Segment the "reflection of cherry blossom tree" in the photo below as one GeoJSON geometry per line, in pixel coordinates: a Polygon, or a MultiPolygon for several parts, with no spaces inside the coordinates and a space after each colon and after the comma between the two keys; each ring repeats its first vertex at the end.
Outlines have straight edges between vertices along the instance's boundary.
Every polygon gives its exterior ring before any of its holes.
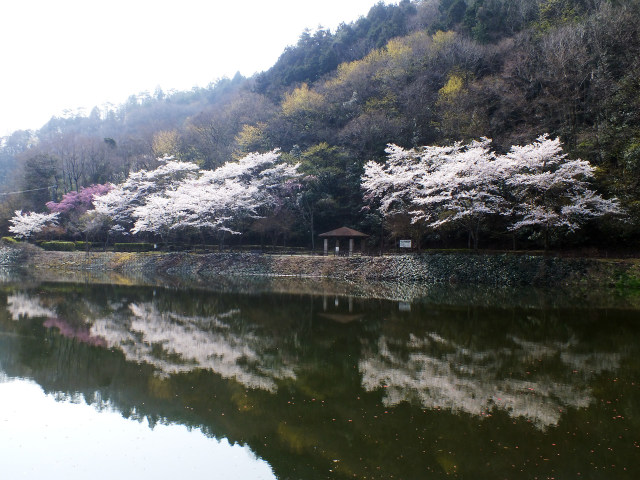
{"type": "Polygon", "coordinates": [[[271,391],[277,390],[276,380],[296,377],[294,371],[286,365],[279,365],[281,360],[267,358],[275,343],[267,338],[247,332],[239,333],[233,331],[229,322],[240,314],[240,310],[231,310],[207,317],[187,316],[172,312],[161,312],[152,303],[135,303],[129,305],[129,309],[123,317],[100,318],[94,321],[90,331],[92,336],[106,339],[108,347],[121,349],[128,360],[152,364],[161,375],[166,375],[187,372],[197,369],[208,369],[226,378],[231,378],[248,387],[271,391]]]}
{"type": "Polygon", "coordinates": [[[568,375],[561,377],[565,379],[575,378],[577,382],[559,381],[544,375],[523,379],[505,376],[504,372],[517,370],[517,365],[526,366],[532,358],[550,358],[569,373],[576,370],[594,375],[601,372],[618,368],[621,358],[619,353],[578,353],[579,346],[571,341],[564,343],[541,343],[522,340],[516,337],[507,338],[511,348],[500,350],[473,350],[446,339],[434,332],[423,337],[412,336],[408,344],[403,340],[398,342],[384,336],[379,339],[377,350],[364,355],[359,365],[364,389],[371,391],[384,388],[384,404],[391,406],[406,401],[419,403],[423,408],[444,409],[480,416],[489,415],[494,408],[506,411],[512,418],[524,417],[541,429],[558,424],[562,410],[568,407],[585,408],[593,401],[593,394],[583,383],[584,377],[568,375]],[[408,356],[404,351],[408,347],[408,356]]]}
{"type": "Polygon", "coordinates": [[[34,296],[22,292],[18,292],[11,295],[7,296],[7,309],[13,321],[21,321],[27,319],[32,319],[42,317],[46,318],[43,324],[44,327],[51,328],[56,328],[62,336],[77,339],[77,340],[91,345],[102,346],[106,345],[104,339],[90,335],[89,326],[83,323],[79,325],[75,325],[67,319],[60,317],[54,309],[44,305],[40,297],[34,296]]]}
{"type": "Polygon", "coordinates": [[[43,305],[39,298],[30,296],[30,295],[24,293],[18,292],[7,296],[7,310],[13,320],[17,321],[24,317],[30,318],[43,317],[56,317],[56,312],[50,308],[43,305]]]}
{"type": "Polygon", "coordinates": [[[9,221],[11,225],[8,230],[17,237],[27,239],[41,232],[46,227],[50,225],[55,225],[59,215],[58,212],[48,214],[31,212],[23,213],[19,209],[9,221]]]}
{"type": "Polygon", "coordinates": [[[246,324],[239,309],[233,308],[212,312],[208,309],[206,315],[191,315],[160,309],[154,302],[130,302],[126,300],[109,304],[95,303],[89,299],[83,299],[81,307],[72,310],[82,314],[67,319],[59,313],[67,310],[64,297],[53,298],[26,292],[17,292],[7,296],[7,312],[10,318],[17,322],[29,319],[43,318],[43,327],[57,329],[60,335],[93,345],[121,350],[129,361],[147,363],[155,368],[159,377],[199,370],[209,370],[225,378],[234,380],[247,387],[275,392],[279,381],[296,378],[293,366],[276,337],[262,334],[258,328],[254,329],[246,324]]]}
{"type": "Polygon", "coordinates": [[[56,328],[60,334],[65,337],[74,339],[83,343],[91,345],[105,347],[107,342],[103,338],[91,335],[89,327],[84,325],[80,326],[75,326],[61,318],[55,317],[49,317],[43,324],[44,327],[49,328],[56,328]]]}

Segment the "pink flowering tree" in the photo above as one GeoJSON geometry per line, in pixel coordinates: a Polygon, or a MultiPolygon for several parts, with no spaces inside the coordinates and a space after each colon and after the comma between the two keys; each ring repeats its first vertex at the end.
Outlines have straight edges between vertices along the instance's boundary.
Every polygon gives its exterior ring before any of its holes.
{"type": "Polygon", "coordinates": [[[46,205],[50,212],[59,214],[59,218],[66,230],[68,235],[75,236],[84,233],[86,221],[87,213],[93,209],[93,199],[107,193],[113,188],[114,185],[108,184],[95,184],[87,187],[83,187],[78,191],[72,191],[64,194],[60,202],[47,202],[46,205]]]}
{"type": "Polygon", "coordinates": [[[64,194],[60,202],[47,202],[46,205],[50,212],[57,212],[63,214],[68,214],[73,213],[77,215],[81,215],[87,211],[93,209],[93,200],[95,196],[104,195],[112,189],[114,185],[108,184],[95,184],[88,187],[82,187],[78,192],[74,191],[64,194]]]}

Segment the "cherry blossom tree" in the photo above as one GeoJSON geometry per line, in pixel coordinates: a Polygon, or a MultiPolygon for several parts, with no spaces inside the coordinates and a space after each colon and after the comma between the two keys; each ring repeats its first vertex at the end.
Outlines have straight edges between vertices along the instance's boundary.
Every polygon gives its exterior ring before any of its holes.
{"type": "Polygon", "coordinates": [[[234,225],[242,217],[259,218],[280,205],[291,189],[291,181],[298,176],[297,165],[292,165],[279,161],[280,155],[278,149],[264,154],[252,153],[236,162],[228,162],[216,169],[202,171],[197,175],[190,175],[176,185],[172,185],[147,197],[146,201],[133,209],[132,216],[135,220],[131,233],[148,232],[165,236],[170,230],[191,229],[211,232],[237,234],[241,233],[234,225]]]}
{"type": "Polygon", "coordinates": [[[428,184],[428,180],[431,175],[437,173],[440,165],[456,154],[460,147],[456,145],[448,147],[436,147],[428,146],[407,150],[391,143],[386,150],[387,160],[384,166],[372,161],[366,163],[361,181],[361,186],[364,193],[364,201],[368,204],[368,208],[375,208],[384,220],[399,216],[411,216],[411,223],[425,226],[438,219],[438,205],[443,199],[434,195],[433,186],[428,184]],[[421,205],[416,205],[413,200],[419,197],[425,200],[421,205]]]}
{"type": "Polygon", "coordinates": [[[30,212],[24,213],[18,209],[9,221],[10,224],[9,231],[19,238],[28,239],[40,232],[46,227],[51,225],[55,225],[59,215],[58,211],[50,214],[30,212]]]}
{"type": "Polygon", "coordinates": [[[95,225],[95,219],[99,216],[86,213],[93,210],[93,199],[109,192],[114,186],[110,184],[98,184],[87,187],[83,187],[78,191],[72,191],[64,194],[60,202],[47,202],[46,205],[51,212],[57,212],[61,214],[59,219],[64,226],[68,235],[74,236],[82,233],[86,233],[87,219],[90,219],[89,223],[95,225]]]}
{"type": "Polygon", "coordinates": [[[134,225],[137,218],[133,216],[136,209],[145,205],[151,196],[169,190],[177,188],[181,181],[197,176],[200,167],[193,163],[176,161],[169,157],[161,159],[164,163],[154,171],[142,170],[130,173],[128,177],[123,183],[116,186],[106,194],[94,197],[93,204],[97,215],[103,215],[111,219],[112,224],[110,234],[127,234],[134,225]]]}
{"type": "Polygon", "coordinates": [[[555,231],[575,231],[587,220],[607,215],[621,215],[622,211],[616,198],[606,199],[588,187],[594,176],[594,167],[584,160],[570,160],[562,151],[560,139],[551,139],[545,134],[529,145],[513,147],[501,160],[505,168],[513,172],[506,181],[518,202],[515,208],[518,218],[510,227],[514,231],[532,229],[543,236],[545,249],[549,247],[550,234],[555,231]]]}
{"type": "Polygon", "coordinates": [[[509,205],[505,197],[505,185],[503,180],[506,176],[505,164],[497,162],[495,156],[490,150],[491,140],[484,138],[479,141],[474,141],[464,146],[456,145],[452,151],[446,155],[440,155],[434,169],[426,175],[418,179],[418,183],[422,188],[417,189],[412,200],[413,204],[421,208],[410,212],[414,223],[426,218],[428,226],[434,229],[458,225],[462,226],[468,233],[469,247],[473,243],[474,250],[478,248],[479,234],[482,223],[487,217],[505,215],[509,213],[509,205]]]}
{"type": "Polygon", "coordinates": [[[182,183],[174,190],[169,190],[150,196],[144,204],[136,208],[133,212],[133,217],[137,220],[130,233],[148,232],[159,235],[164,239],[171,230],[184,230],[193,229],[201,231],[237,233],[231,226],[231,222],[240,211],[249,214],[256,214],[257,204],[254,200],[257,193],[255,187],[248,187],[235,180],[228,179],[218,184],[210,183],[205,171],[203,178],[190,179],[182,183]]]}
{"type": "Polygon", "coordinates": [[[426,146],[409,150],[393,145],[387,148],[387,161],[384,166],[371,161],[366,165],[362,180],[365,202],[378,201],[378,211],[385,217],[400,214],[408,214],[413,224],[420,224],[435,230],[458,224],[467,230],[470,244],[477,248],[480,228],[483,219],[491,215],[503,215],[509,211],[504,195],[505,164],[496,161],[495,156],[489,149],[491,141],[487,138],[465,145],[457,144],[447,147],[426,146]]]}
{"type": "Polygon", "coordinates": [[[401,214],[409,214],[414,222],[436,230],[448,226],[460,226],[468,232],[470,245],[477,249],[480,229],[484,220],[490,217],[511,218],[511,231],[531,229],[544,236],[544,246],[548,248],[550,232],[563,230],[574,231],[589,219],[621,212],[617,199],[605,199],[588,186],[594,175],[594,169],[586,160],[568,160],[558,139],[553,140],[544,135],[529,145],[512,147],[507,155],[496,155],[490,151],[491,140],[483,139],[465,145],[457,144],[450,147],[437,147],[427,146],[409,150],[393,145],[387,148],[387,161],[383,166],[372,161],[366,165],[362,181],[365,201],[375,205],[383,217],[401,214]]]}

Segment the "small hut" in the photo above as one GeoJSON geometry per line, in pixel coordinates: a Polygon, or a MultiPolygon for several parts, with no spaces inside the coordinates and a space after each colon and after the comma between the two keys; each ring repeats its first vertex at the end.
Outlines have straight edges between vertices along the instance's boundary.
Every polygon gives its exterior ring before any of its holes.
{"type": "Polygon", "coordinates": [[[340,255],[340,244],[341,240],[348,240],[348,254],[349,256],[353,255],[355,239],[360,239],[361,252],[364,252],[364,239],[369,237],[367,235],[347,227],[343,227],[321,234],[318,236],[324,239],[324,255],[328,254],[329,239],[335,239],[335,254],[340,255]]]}

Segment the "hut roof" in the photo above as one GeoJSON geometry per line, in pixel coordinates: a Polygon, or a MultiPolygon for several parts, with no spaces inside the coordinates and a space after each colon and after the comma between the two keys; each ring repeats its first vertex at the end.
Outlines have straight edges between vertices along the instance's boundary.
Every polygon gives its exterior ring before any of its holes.
{"type": "Polygon", "coordinates": [[[320,234],[319,237],[332,237],[357,238],[361,238],[368,237],[368,235],[347,227],[343,227],[327,232],[320,234]]]}

